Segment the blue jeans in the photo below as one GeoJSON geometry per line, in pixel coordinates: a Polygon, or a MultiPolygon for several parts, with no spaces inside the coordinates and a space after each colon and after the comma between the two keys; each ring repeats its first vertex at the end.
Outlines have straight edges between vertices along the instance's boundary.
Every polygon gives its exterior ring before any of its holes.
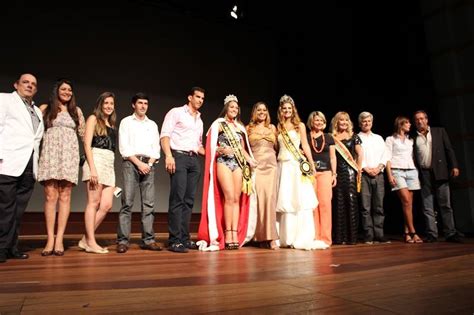
{"type": "Polygon", "coordinates": [[[440,214],[442,219],[444,236],[449,237],[457,233],[455,226],[453,214],[453,210],[451,207],[449,181],[435,181],[431,171],[422,169],[420,172],[421,176],[421,192],[423,207],[423,213],[425,218],[426,234],[436,238],[438,237],[438,231],[436,217],[436,213],[434,207],[434,198],[436,198],[440,214]]]}
{"type": "Polygon", "coordinates": [[[168,212],[169,234],[169,244],[180,243],[184,244],[190,240],[189,227],[194,201],[195,193],[200,179],[201,169],[199,159],[196,155],[190,156],[178,153],[172,153],[175,159],[176,169],[175,173],[170,176],[170,183],[169,208],[168,212]]]}
{"type": "Polygon", "coordinates": [[[154,175],[155,167],[153,166],[149,174],[145,175],[140,174],[137,167],[131,162],[125,159],[122,164],[123,178],[122,206],[119,213],[119,223],[117,233],[117,244],[128,244],[130,240],[132,212],[136,188],[139,187],[141,199],[141,212],[142,234],[142,242],[145,244],[150,244],[155,242],[155,234],[153,229],[154,219],[154,202],[155,198],[154,185],[154,175]]]}

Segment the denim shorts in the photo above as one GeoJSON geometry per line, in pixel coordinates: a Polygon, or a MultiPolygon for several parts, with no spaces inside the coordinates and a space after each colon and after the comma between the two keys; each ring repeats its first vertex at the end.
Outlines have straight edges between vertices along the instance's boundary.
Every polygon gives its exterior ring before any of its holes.
{"type": "Polygon", "coordinates": [[[420,188],[420,183],[418,175],[418,171],[415,169],[392,169],[392,173],[394,178],[396,181],[396,186],[392,188],[392,191],[400,190],[401,189],[406,188],[409,190],[419,190],[420,188]]]}

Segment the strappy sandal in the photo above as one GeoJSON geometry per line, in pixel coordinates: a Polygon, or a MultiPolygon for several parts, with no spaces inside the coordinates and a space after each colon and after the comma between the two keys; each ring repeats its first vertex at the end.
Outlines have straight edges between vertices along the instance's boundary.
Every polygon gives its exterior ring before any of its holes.
{"type": "MultiPolygon", "coordinates": [[[[230,242],[225,242],[225,248],[226,250],[230,250],[234,249],[233,246],[234,243],[230,242]]],[[[229,233],[228,232],[232,233],[233,230],[225,230],[225,233],[229,233]]]]}
{"type": "Polygon", "coordinates": [[[409,243],[411,244],[415,243],[414,239],[413,238],[413,234],[415,233],[405,233],[404,235],[405,239],[405,243],[409,243]]]}
{"type": "MultiPolygon", "coordinates": [[[[238,242],[234,242],[230,244],[232,244],[232,249],[239,249],[239,247],[240,247],[238,242]]],[[[232,234],[234,231],[237,235],[237,230],[230,230],[232,231],[232,234]]],[[[238,236],[237,237],[238,239],[238,236]]]]}
{"type": "Polygon", "coordinates": [[[415,231],[414,233],[410,233],[411,239],[412,237],[413,242],[418,244],[423,243],[423,241],[416,233],[415,231]]]}

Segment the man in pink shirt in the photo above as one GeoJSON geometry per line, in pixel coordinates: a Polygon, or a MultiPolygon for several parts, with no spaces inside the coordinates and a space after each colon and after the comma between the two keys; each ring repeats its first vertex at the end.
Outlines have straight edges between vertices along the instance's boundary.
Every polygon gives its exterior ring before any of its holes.
{"type": "Polygon", "coordinates": [[[196,245],[190,238],[189,227],[194,201],[195,193],[200,178],[201,166],[198,158],[198,154],[204,155],[205,151],[202,143],[203,127],[203,123],[201,119],[199,109],[203,105],[205,90],[199,87],[193,87],[188,96],[188,103],[184,106],[172,108],[165,117],[162,128],[161,137],[161,146],[165,156],[165,166],[167,171],[170,175],[170,189],[168,217],[169,233],[169,242],[168,249],[173,252],[184,253],[188,252],[188,249],[197,249],[196,245]]]}

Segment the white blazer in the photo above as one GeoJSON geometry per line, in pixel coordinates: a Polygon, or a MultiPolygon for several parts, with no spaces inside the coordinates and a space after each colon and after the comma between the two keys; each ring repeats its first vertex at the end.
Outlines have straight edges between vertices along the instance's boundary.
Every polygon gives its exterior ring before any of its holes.
{"type": "Polygon", "coordinates": [[[37,178],[38,163],[40,143],[42,138],[44,129],[42,113],[38,107],[34,106],[35,111],[41,121],[36,132],[34,132],[30,114],[23,101],[17,93],[17,92],[11,93],[0,93],[0,174],[5,175],[18,177],[23,173],[29,161],[32,152],[34,152],[33,161],[33,166],[34,178],[37,178]]]}

